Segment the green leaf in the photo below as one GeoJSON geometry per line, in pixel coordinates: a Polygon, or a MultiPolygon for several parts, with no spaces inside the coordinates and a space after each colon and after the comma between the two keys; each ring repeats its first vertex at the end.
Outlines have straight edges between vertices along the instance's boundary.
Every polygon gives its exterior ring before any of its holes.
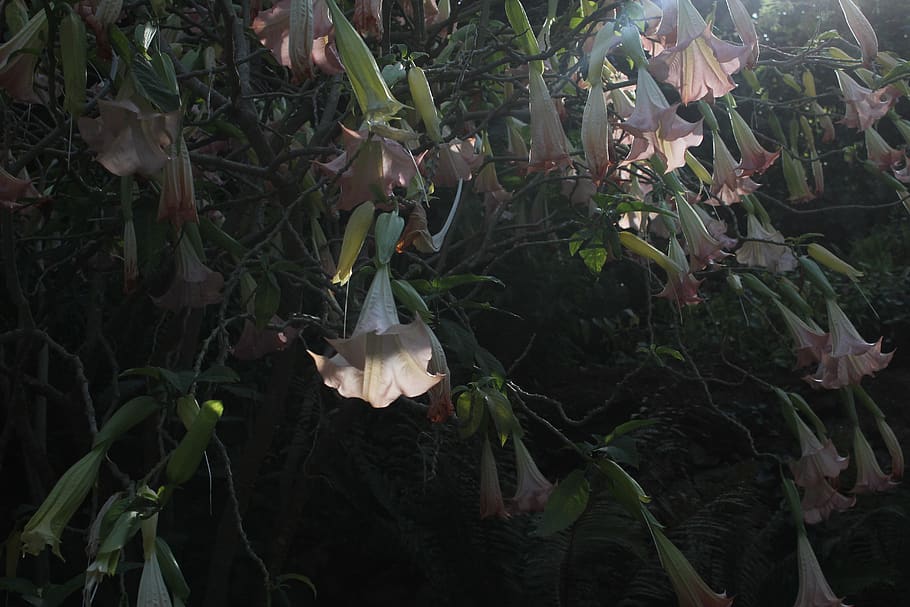
{"type": "Polygon", "coordinates": [[[392,290],[396,300],[414,314],[420,314],[424,319],[433,317],[426,303],[414,287],[408,281],[396,279],[392,281],[392,290]]]}
{"type": "Polygon", "coordinates": [[[880,88],[897,81],[910,76],[910,62],[904,61],[893,68],[878,82],[877,86],[880,88]]]}
{"type": "Polygon", "coordinates": [[[590,492],[590,487],[585,475],[585,470],[579,469],[573,471],[557,485],[549,497],[541,520],[535,534],[542,536],[547,536],[567,528],[573,524],[587,508],[590,492]]]}
{"type": "Polygon", "coordinates": [[[682,353],[676,349],[669,346],[657,346],[654,351],[656,355],[661,357],[665,356],[669,356],[684,363],[685,359],[682,353]]]}
{"type": "Polygon", "coordinates": [[[139,92],[162,112],[170,112],[178,110],[180,106],[179,92],[171,86],[176,83],[175,77],[172,84],[167,73],[159,73],[159,69],[166,71],[165,65],[169,65],[171,73],[174,70],[169,58],[160,59],[161,55],[153,58],[154,64],[141,55],[135,54],[131,65],[134,82],[139,92]]]}
{"type": "Polygon", "coordinates": [[[481,389],[481,390],[488,409],[495,425],[499,436],[501,446],[504,446],[510,435],[516,431],[520,431],[520,425],[515,417],[510,403],[507,397],[493,387],[481,389]]]}
{"type": "Polygon", "coordinates": [[[426,294],[439,294],[460,286],[482,282],[490,282],[502,286],[506,286],[499,279],[493,276],[469,274],[461,274],[438,278],[431,280],[410,280],[411,284],[420,292],[426,294]]]}
{"type": "Polygon", "coordinates": [[[616,204],[615,209],[616,213],[641,212],[646,212],[653,213],[675,218],[676,214],[663,207],[657,206],[639,201],[625,200],[616,204]]]}
{"type": "Polygon", "coordinates": [[[226,366],[216,364],[211,366],[200,374],[197,379],[198,382],[221,383],[236,383],[240,381],[239,375],[232,369],[226,366]]]}
{"type": "Polygon", "coordinates": [[[580,250],[579,254],[587,267],[592,273],[599,274],[602,270],[609,256],[606,249],[602,247],[595,247],[580,250]]]}
{"type": "Polygon", "coordinates": [[[608,444],[618,437],[628,434],[638,429],[654,425],[657,421],[646,419],[641,419],[637,420],[631,420],[619,425],[615,427],[613,431],[604,438],[604,444],[608,444]]]}
{"type": "Polygon", "coordinates": [[[120,376],[131,376],[136,375],[149,377],[168,384],[180,394],[187,394],[195,378],[192,371],[175,372],[159,367],[144,367],[128,369],[122,372],[120,376]]]}
{"type": "Polygon", "coordinates": [[[483,420],[484,406],[484,398],[475,390],[470,390],[460,394],[456,402],[456,410],[458,417],[461,422],[458,430],[460,438],[467,438],[475,434],[480,427],[483,420]]]}
{"type": "Polygon", "coordinates": [[[286,580],[293,580],[301,583],[307,586],[312,591],[314,598],[317,596],[317,590],[310,578],[301,574],[291,573],[279,575],[275,579],[277,584],[281,584],[286,580]]]}

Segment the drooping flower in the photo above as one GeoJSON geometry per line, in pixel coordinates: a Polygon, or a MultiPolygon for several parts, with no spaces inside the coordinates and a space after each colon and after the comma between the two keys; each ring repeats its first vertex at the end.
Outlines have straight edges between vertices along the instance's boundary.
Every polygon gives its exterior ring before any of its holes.
{"type": "Polygon", "coordinates": [[[892,480],[891,476],[883,472],[868,441],[858,425],[854,429],[854,439],[853,443],[857,470],[856,482],[850,493],[875,493],[889,490],[898,484],[892,480]]]}
{"type": "Polygon", "coordinates": [[[743,177],[764,173],[780,155],[780,150],[772,153],[763,148],[757,140],[751,128],[737,111],[731,108],[729,112],[734,137],[742,157],[738,170],[743,177]]]}
{"type": "Polygon", "coordinates": [[[142,534],[143,552],[144,561],[137,596],[137,607],[172,607],[173,605],[158,559],[156,546],[158,512],[150,517],[141,521],[140,526],[142,534]]]}
{"type": "Polygon", "coordinates": [[[720,136],[719,132],[715,131],[713,136],[714,152],[714,163],[710,193],[716,199],[727,205],[738,203],[742,196],[753,192],[760,186],[747,176],[743,175],[732,155],[720,136]]]}
{"type": "Polygon", "coordinates": [[[542,74],[533,69],[529,73],[530,122],[531,138],[528,172],[542,171],[547,172],[556,169],[564,169],[572,163],[569,155],[567,139],[554,104],[542,74]]]}
{"type": "Polygon", "coordinates": [[[760,52],[757,33],[751,16],[748,11],[740,0],[726,0],[727,6],[736,30],[745,47],[749,49],[749,52],[745,59],[744,68],[752,68],[757,62],[760,52]]]}
{"type": "MultiPolygon", "coordinates": [[[[271,353],[285,350],[297,338],[299,331],[293,327],[287,327],[280,329],[273,329],[268,327],[260,328],[253,322],[245,319],[243,329],[240,336],[231,351],[232,355],[239,360],[255,360],[271,353]]],[[[270,324],[277,325],[284,324],[279,316],[273,316],[270,324]]]]}
{"type": "Polygon", "coordinates": [[[365,37],[381,38],[383,30],[382,15],[382,0],[355,0],[354,6],[353,25],[360,34],[365,37]]]}
{"type": "Polygon", "coordinates": [[[733,597],[727,597],[725,591],[719,594],[714,592],[695,570],[693,566],[683,554],[666,536],[656,525],[650,525],[651,534],[656,547],[661,565],[667,573],[677,597],[680,607],[730,607],[733,603],[733,597]]]}
{"type": "Polygon", "coordinates": [[[736,85],[731,78],[745,63],[753,50],[746,46],[738,46],[721,40],[714,36],[710,28],[689,0],[678,0],[677,29],[676,45],[664,51],[651,61],[650,69],[656,78],[672,85],[679,90],[682,104],[686,104],[703,99],[710,102],[732,91],[736,85]]]}
{"type": "Polygon", "coordinates": [[[824,446],[815,434],[798,415],[793,415],[801,450],[800,459],[789,464],[793,474],[795,483],[806,489],[801,504],[805,523],[815,524],[827,519],[832,511],[843,511],[855,505],[855,498],[850,498],[839,493],[831,485],[828,479],[836,479],[849,463],[847,458],[839,456],[831,439],[826,439],[824,446]]]}
{"type": "Polygon", "coordinates": [[[487,159],[485,164],[481,167],[473,184],[473,191],[484,194],[484,208],[486,218],[494,217],[502,206],[512,199],[512,194],[504,189],[498,179],[495,163],[491,160],[492,150],[489,141],[489,137],[485,137],[483,145],[483,150],[487,159]]]}
{"type": "Polygon", "coordinates": [[[864,131],[866,149],[868,158],[876,167],[883,171],[888,171],[900,166],[905,160],[905,156],[903,152],[890,146],[881,135],[877,132],[875,128],[871,126],[864,131]]]}
{"type": "Polygon", "coordinates": [[[36,190],[31,181],[24,172],[20,173],[20,177],[16,177],[10,174],[0,164],[0,209],[15,210],[21,206],[17,201],[21,198],[36,198],[40,197],[40,193],[36,190]]]}
{"type": "Polygon", "coordinates": [[[799,576],[799,586],[798,593],[794,607],[850,607],[842,603],[842,599],[835,596],[823,573],[806,534],[801,530],[798,534],[797,557],[799,576]]]}
{"type": "Polygon", "coordinates": [[[165,163],[162,188],[159,200],[158,221],[168,220],[179,230],[185,222],[198,223],[193,172],[187,147],[184,139],[181,135],[178,142],[170,147],[171,154],[165,163]]]}
{"type": "MultiPolygon", "coordinates": [[[[425,327],[426,332],[430,339],[432,350],[432,354],[427,369],[430,374],[441,375],[443,379],[429,389],[430,405],[427,414],[428,420],[432,423],[442,423],[454,414],[454,409],[452,401],[451,378],[444,349],[436,335],[429,327],[425,327]]],[[[422,318],[418,315],[415,322],[423,323],[422,318]]]]}
{"type": "Polygon", "coordinates": [[[828,389],[835,389],[858,384],[865,375],[872,375],[888,366],[894,353],[882,354],[882,337],[875,343],[865,342],[842,310],[833,299],[827,299],[830,340],[814,375],[802,378],[814,387],[820,387],[828,389]]]}
{"type": "Polygon", "coordinates": [[[518,476],[516,493],[510,501],[512,512],[539,512],[543,510],[554,487],[539,470],[531,455],[519,437],[513,434],[512,438],[515,450],[517,472],[518,476]]]}
{"type": "Polygon", "coordinates": [[[709,233],[701,217],[687,200],[685,195],[676,195],[676,205],[681,226],[690,258],[689,266],[692,271],[699,271],[730,254],[723,251],[723,244],[709,233]]]}
{"type": "Polygon", "coordinates": [[[114,175],[127,176],[137,173],[147,176],[153,176],[163,168],[168,158],[167,150],[179,140],[181,115],[179,111],[171,112],[166,114],[143,110],[130,100],[111,101],[99,100],[100,117],[95,119],[84,117],[79,118],[78,124],[81,135],[91,149],[97,153],[96,160],[114,175]]]}
{"type": "Polygon", "coordinates": [[[44,41],[47,36],[47,16],[43,8],[30,19],[8,40],[0,46],[0,89],[4,90],[14,99],[29,103],[42,103],[43,101],[34,88],[35,70],[41,51],[45,45],[44,41]]]}
{"type": "Polygon", "coordinates": [[[345,151],[330,162],[325,163],[315,162],[315,166],[327,174],[336,176],[342,193],[336,206],[340,210],[351,210],[360,203],[391,195],[395,187],[406,187],[417,173],[417,167],[411,154],[399,142],[364,131],[352,131],[341,125],[345,151]]]}
{"type": "Polygon", "coordinates": [[[828,345],[829,335],[816,325],[811,326],[785,306],[775,299],[772,300],[783,316],[785,323],[795,342],[795,347],[797,355],[796,368],[803,367],[821,360],[828,345]]]}
{"type": "Polygon", "coordinates": [[[878,41],[873,27],[853,0],[838,0],[843,13],[850,29],[861,49],[863,64],[868,67],[872,66],[874,60],[878,53],[878,41]]]}
{"type": "Polygon", "coordinates": [[[153,297],[154,303],[163,309],[178,310],[185,307],[196,308],[201,308],[207,305],[220,302],[222,298],[221,289],[224,283],[223,276],[218,272],[213,271],[202,263],[190,238],[184,235],[178,241],[176,253],[176,269],[172,282],[167,291],[161,297],[153,297]]]}
{"type": "Polygon", "coordinates": [[[392,292],[388,264],[381,264],[378,269],[365,299],[358,322],[350,338],[327,340],[338,352],[331,358],[308,351],[326,385],[336,389],[343,397],[360,398],[376,408],[386,407],[401,395],[412,397],[423,394],[443,379],[442,375],[428,373],[427,368],[432,355],[432,344],[424,323],[400,324],[392,292]]]}
{"type": "Polygon", "coordinates": [[[738,244],[738,240],[727,235],[727,226],[726,222],[711,215],[699,205],[692,205],[699,216],[706,228],[710,236],[718,241],[724,250],[732,250],[738,244]]]}
{"type": "Polygon", "coordinates": [[[610,167],[615,164],[614,152],[612,142],[612,126],[609,122],[606,101],[602,84],[598,82],[589,89],[587,99],[582,118],[582,143],[591,177],[595,184],[599,184],[610,167]]]}
{"type": "Polygon", "coordinates": [[[510,518],[510,515],[506,508],[502,495],[497,468],[488,437],[485,436],[481,459],[480,504],[480,519],[495,516],[502,519],[510,518]]]}
{"type": "Polygon", "coordinates": [[[820,192],[813,193],[809,188],[807,182],[807,178],[802,161],[794,154],[788,150],[784,150],[782,165],[783,172],[789,195],[788,200],[795,204],[803,203],[814,199],[820,192]]]}
{"type": "Polygon", "coordinates": [[[747,239],[735,254],[738,262],[744,265],[765,268],[773,272],[780,273],[794,270],[798,263],[789,246],[786,245],[784,237],[780,231],[766,225],[761,222],[755,214],[749,214],[747,222],[747,239]]]}
{"type": "Polygon", "coordinates": [[[334,41],[334,30],[324,0],[312,0],[312,33],[308,26],[303,30],[295,28],[296,32],[292,37],[291,30],[291,0],[280,0],[269,9],[258,13],[251,26],[263,45],[268,48],[280,64],[290,68],[295,79],[300,80],[309,77],[311,65],[315,65],[323,72],[330,75],[339,74],[344,71],[334,41]]]}
{"type": "MultiPolygon", "coordinates": [[[[456,187],[459,181],[467,181],[472,179],[472,173],[479,165],[484,158],[475,151],[475,142],[473,138],[462,140],[458,138],[454,138],[449,141],[438,145],[436,149],[435,168],[432,178],[432,182],[439,187],[456,187]]],[[[423,165],[427,164],[427,156],[423,155],[423,165]]]]}
{"type": "Polygon", "coordinates": [[[903,476],[905,462],[902,448],[895,434],[883,415],[881,416],[876,416],[876,425],[889,453],[891,457],[891,478],[900,480],[903,476]]]}
{"type": "Polygon", "coordinates": [[[702,119],[695,123],[689,123],[677,115],[676,111],[679,104],[670,105],[651,75],[643,68],[638,71],[635,106],[633,113],[623,124],[623,128],[632,133],[635,137],[630,151],[625,163],[649,158],[656,153],[665,164],[667,172],[685,165],[685,152],[687,148],[700,145],[702,138],[702,119]]]}
{"type": "Polygon", "coordinates": [[[841,122],[851,128],[866,130],[876,121],[886,115],[899,96],[899,92],[895,87],[888,85],[874,91],[860,85],[851,77],[841,70],[836,70],[838,84],[846,104],[845,116],[841,122]]]}
{"type": "Polygon", "coordinates": [[[682,248],[674,235],[669,238],[669,253],[667,257],[670,263],[663,266],[667,273],[667,281],[662,291],[656,297],[668,299],[679,307],[686,305],[696,305],[704,301],[699,296],[697,291],[702,281],[696,280],[690,270],[688,261],[682,248]]]}
{"type": "Polygon", "coordinates": [[[38,556],[45,546],[50,546],[53,553],[61,558],[60,547],[60,537],[65,527],[94,485],[100,465],[106,453],[106,448],[99,446],[91,451],[70,467],[57,482],[35,513],[26,524],[21,535],[22,551],[38,556]]]}

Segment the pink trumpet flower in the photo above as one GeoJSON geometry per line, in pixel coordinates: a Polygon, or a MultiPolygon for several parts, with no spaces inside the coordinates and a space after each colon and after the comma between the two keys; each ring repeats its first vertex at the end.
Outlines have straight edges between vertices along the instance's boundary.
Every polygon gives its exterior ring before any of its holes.
{"type": "Polygon", "coordinates": [[[336,389],[343,397],[363,399],[376,409],[386,407],[402,395],[412,397],[424,394],[443,379],[442,374],[432,374],[427,371],[432,354],[432,343],[425,324],[417,321],[407,324],[400,323],[393,298],[388,265],[383,264],[377,271],[364,302],[358,322],[350,338],[326,340],[338,351],[333,357],[322,356],[308,351],[326,385],[336,389]]]}
{"type": "Polygon", "coordinates": [[[571,164],[567,140],[554,103],[542,75],[532,68],[529,73],[530,119],[531,143],[528,172],[542,171],[547,172],[556,169],[564,169],[571,164]]]}
{"type": "Polygon", "coordinates": [[[878,41],[873,27],[857,5],[853,0],[838,0],[843,13],[850,29],[861,49],[863,64],[868,67],[871,67],[878,53],[878,41]]]}
{"type": "Polygon", "coordinates": [[[513,434],[512,439],[514,444],[518,477],[518,485],[515,496],[511,499],[511,512],[539,512],[544,510],[550,494],[554,487],[543,475],[539,470],[531,455],[519,437],[513,434]]]}
{"type": "Polygon", "coordinates": [[[752,130],[743,118],[735,109],[731,109],[729,113],[734,137],[741,153],[742,158],[738,170],[743,177],[764,173],[775,161],[781,154],[780,149],[776,152],[769,152],[759,144],[752,130]]]}
{"type": "Polygon", "coordinates": [[[803,530],[798,534],[797,559],[799,574],[799,586],[798,593],[794,607],[850,607],[842,603],[842,599],[836,596],[825,578],[808,538],[803,530]]]}
{"type": "Polygon", "coordinates": [[[676,111],[679,104],[670,105],[653,78],[645,69],[639,69],[635,107],[631,115],[621,126],[635,136],[629,155],[624,162],[647,159],[656,153],[666,163],[666,172],[685,166],[685,152],[687,148],[698,146],[702,140],[702,119],[695,123],[690,123],[677,116],[676,111]]]}
{"type": "Polygon", "coordinates": [[[371,135],[366,131],[353,131],[341,125],[345,151],[328,163],[315,162],[314,165],[325,173],[337,177],[341,192],[337,206],[339,210],[350,210],[364,202],[390,195],[396,187],[406,187],[417,173],[417,166],[413,157],[401,144],[391,139],[375,135],[371,135]]]}
{"type": "Polygon", "coordinates": [[[178,240],[176,255],[176,272],[170,287],[161,297],[153,297],[154,303],[159,307],[172,310],[178,310],[185,307],[194,308],[201,308],[207,305],[222,301],[221,289],[224,283],[223,277],[220,273],[213,271],[203,264],[198,255],[194,246],[189,238],[184,235],[178,240]]]}
{"type": "Polygon", "coordinates": [[[744,195],[754,192],[760,186],[739,170],[740,164],[736,162],[721,137],[716,131],[713,136],[714,150],[714,167],[710,192],[714,198],[727,205],[738,203],[744,195]]]}
{"type": "Polygon", "coordinates": [[[883,472],[868,441],[857,425],[854,429],[854,449],[857,472],[856,481],[851,493],[874,493],[886,491],[894,487],[898,484],[892,480],[891,476],[883,472]]]}
{"type": "Polygon", "coordinates": [[[836,479],[848,465],[848,459],[838,455],[832,441],[828,438],[823,445],[810,428],[798,416],[794,415],[802,455],[797,461],[790,464],[795,483],[806,490],[801,503],[805,522],[809,524],[816,524],[828,518],[832,511],[843,511],[855,505],[855,499],[842,495],[831,486],[828,479],[836,479]]]}
{"type": "Polygon", "coordinates": [[[749,49],[749,53],[746,57],[744,67],[752,69],[757,62],[760,52],[757,33],[751,16],[748,11],[740,0],[726,0],[728,9],[737,32],[745,47],[749,49]]]}
{"type": "Polygon", "coordinates": [[[685,556],[665,535],[660,529],[653,525],[650,528],[653,541],[657,549],[660,562],[670,579],[680,607],[730,607],[733,603],[733,598],[728,596],[724,593],[715,593],[699,575],[685,556]]]}
{"type": "Polygon", "coordinates": [[[502,495],[496,463],[492,451],[489,439],[485,437],[481,460],[480,501],[480,518],[482,519],[494,516],[503,519],[510,517],[505,505],[502,495]]]}
{"type": "Polygon", "coordinates": [[[730,77],[743,67],[753,50],[747,46],[738,46],[721,40],[714,36],[710,28],[689,0],[678,0],[677,32],[676,45],[661,53],[651,61],[650,70],[658,80],[669,83],[679,90],[682,104],[686,104],[703,99],[710,102],[732,91],[736,85],[730,77]]]}
{"type": "Polygon", "coordinates": [[[798,263],[789,246],[786,245],[784,237],[780,231],[764,224],[754,215],[750,214],[747,221],[747,240],[736,253],[736,258],[739,263],[750,266],[765,268],[773,272],[780,273],[794,270],[798,263]]]}
{"type": "Polygon", "coordinates": [[[846,110],[842,123],[849,127],[864,131],[870,127],[876,121],[886,115],[899,96],[899,92],[895,87],[888,85],[874,91],[862,86],[840,69],[835,71],[838,83],[846,105],[846,110]]]}

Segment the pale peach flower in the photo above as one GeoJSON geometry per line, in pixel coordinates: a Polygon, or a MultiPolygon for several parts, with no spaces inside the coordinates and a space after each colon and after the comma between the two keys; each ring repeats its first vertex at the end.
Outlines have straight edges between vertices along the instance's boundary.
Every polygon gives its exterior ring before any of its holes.
{"type": "Polygon", "coordinates": [[[851,77],[841,70],[835,70],[836,75],[840,89],[846,104],[846,111],[842,123],[849,127],[864,130],[868,129],[876,121],[886,115],[899,96],[899,91],[894,87],[889,85],[873,91],[860,85],[851,77]]]}

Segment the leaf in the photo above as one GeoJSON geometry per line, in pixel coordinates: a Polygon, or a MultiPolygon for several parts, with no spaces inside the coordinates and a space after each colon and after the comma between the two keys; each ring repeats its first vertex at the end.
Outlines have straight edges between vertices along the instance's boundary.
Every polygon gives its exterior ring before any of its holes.
{"type": "Polygon", "coordinates": [[[591,491],[583,469],[577,469],[572,472],[557,485],[549,497],[539,525],[534,535],[547,536],[567,528],[573,524],[586,509],[591,491]]]}
{"type": "Polygon", "coordinates": [[[615,207],[616,213],[641,212],[645,212],[654,213],[675,218],[676,214],[669,210],[661,207],[639,201],[630,201],[626,200],[617,204],[615,207]]]}
{"type": "Polygon", "coordinates": [[[143,367],[128,369],[122,372],[121,376],[139,375],[149,377],[167,383],[180,394],[187,394],[194,380],[194,373],[190,371],[175,372],[159,367],[143,367]]]}
{"type": "Polygon", "coordinates": [[[604,444],[608,444],[617,438],[641,428],[648,427],[655,424],[656,420],[644,419],[637,420],[631,420],[619,425],[615,427],[613,431],[604,438],[604,444]]]}
{"type": "Polygon", "coordinates": [[[408,281],[396,279],[392,281],[392,290],[396,300],[414,314],[419,314],[424,318],[433,317],[425,301],[408,281]]]}
{"type": "Polygon", "coordinates": [[[410,280],[411,284],[420,292],[427,294],[439,294],[460,286],[482,282],[490,282],[502,286],[506,286],[497,278],[492,276],[469,274],[461,274],[428,280],[410,280]]]}
{"type": "Polygon", "coordinates": [[[483,398],[476,390],[472,390],[461,393],[456,402],[456,411],[461,424],[458,430],[460,438],[467,438],[475,434],[480,427],[483,418],[484,406],[483,398]]]}
{"type": "Polygon", "coordinates": [[[602,247],[594,247],[580,250],[579,254],[587,267],[592,273],[599,274],[602,270],[609,256],[607,250],[602,247]]]}
{"type": "Polygon", "coordinates": [[[499,436],[501,446],[504,446],[510,435],[517,430],[520,431],[520,425],[514,415],[510,402],[506,396],[494,388],[486,388],[481,390],[488,409],[495,425],[499,436]]]}
{"type": "Polygon", "coordinates": [[[660,357],[669,356],[684,363],[685,359],[682,353],[676,349],[669,346],[657,346],[654,351],[655,354],[660,357]]]}
{"type": "MultiPolygon", "coordinates": [[[[133,59],[132,66],[133,79],[139,92],[162,112],[171,112],[180,109],[179,92],[173,89],[166,74],[159,74],[156,66],[142,55],[136,54],[133,59]]],[[[156,65],[162,70],[168,60],[157,60],[156,65]]],[[[172,63],[169,70],[173,71],[172,63]]]]}
{"type": "Polygon", "coordinates": [[[279,575],[275,579],[276,583],[280,584],[287,580],[292,580],[297,581],[309,587],[313,593],[314,599],[317,595],[317,591],[315,586],[309,577],[301,574],[291,573],[279,575]]]}
{"type": "Polygon", "coordinates": [[[898,64],[886,74],[884,76],[877,84],[878,88],[883,87],[889,84],[910,76],[910,61],[905,61],[898,64]]]}
{"type": "Polygon", "coordinates": [[[236,383],[240,381],[240,377],[234,370],[227,366],[215,364],[211,366],[200,374],[197,379],[198,382],[221,383],[236,383]]]}

